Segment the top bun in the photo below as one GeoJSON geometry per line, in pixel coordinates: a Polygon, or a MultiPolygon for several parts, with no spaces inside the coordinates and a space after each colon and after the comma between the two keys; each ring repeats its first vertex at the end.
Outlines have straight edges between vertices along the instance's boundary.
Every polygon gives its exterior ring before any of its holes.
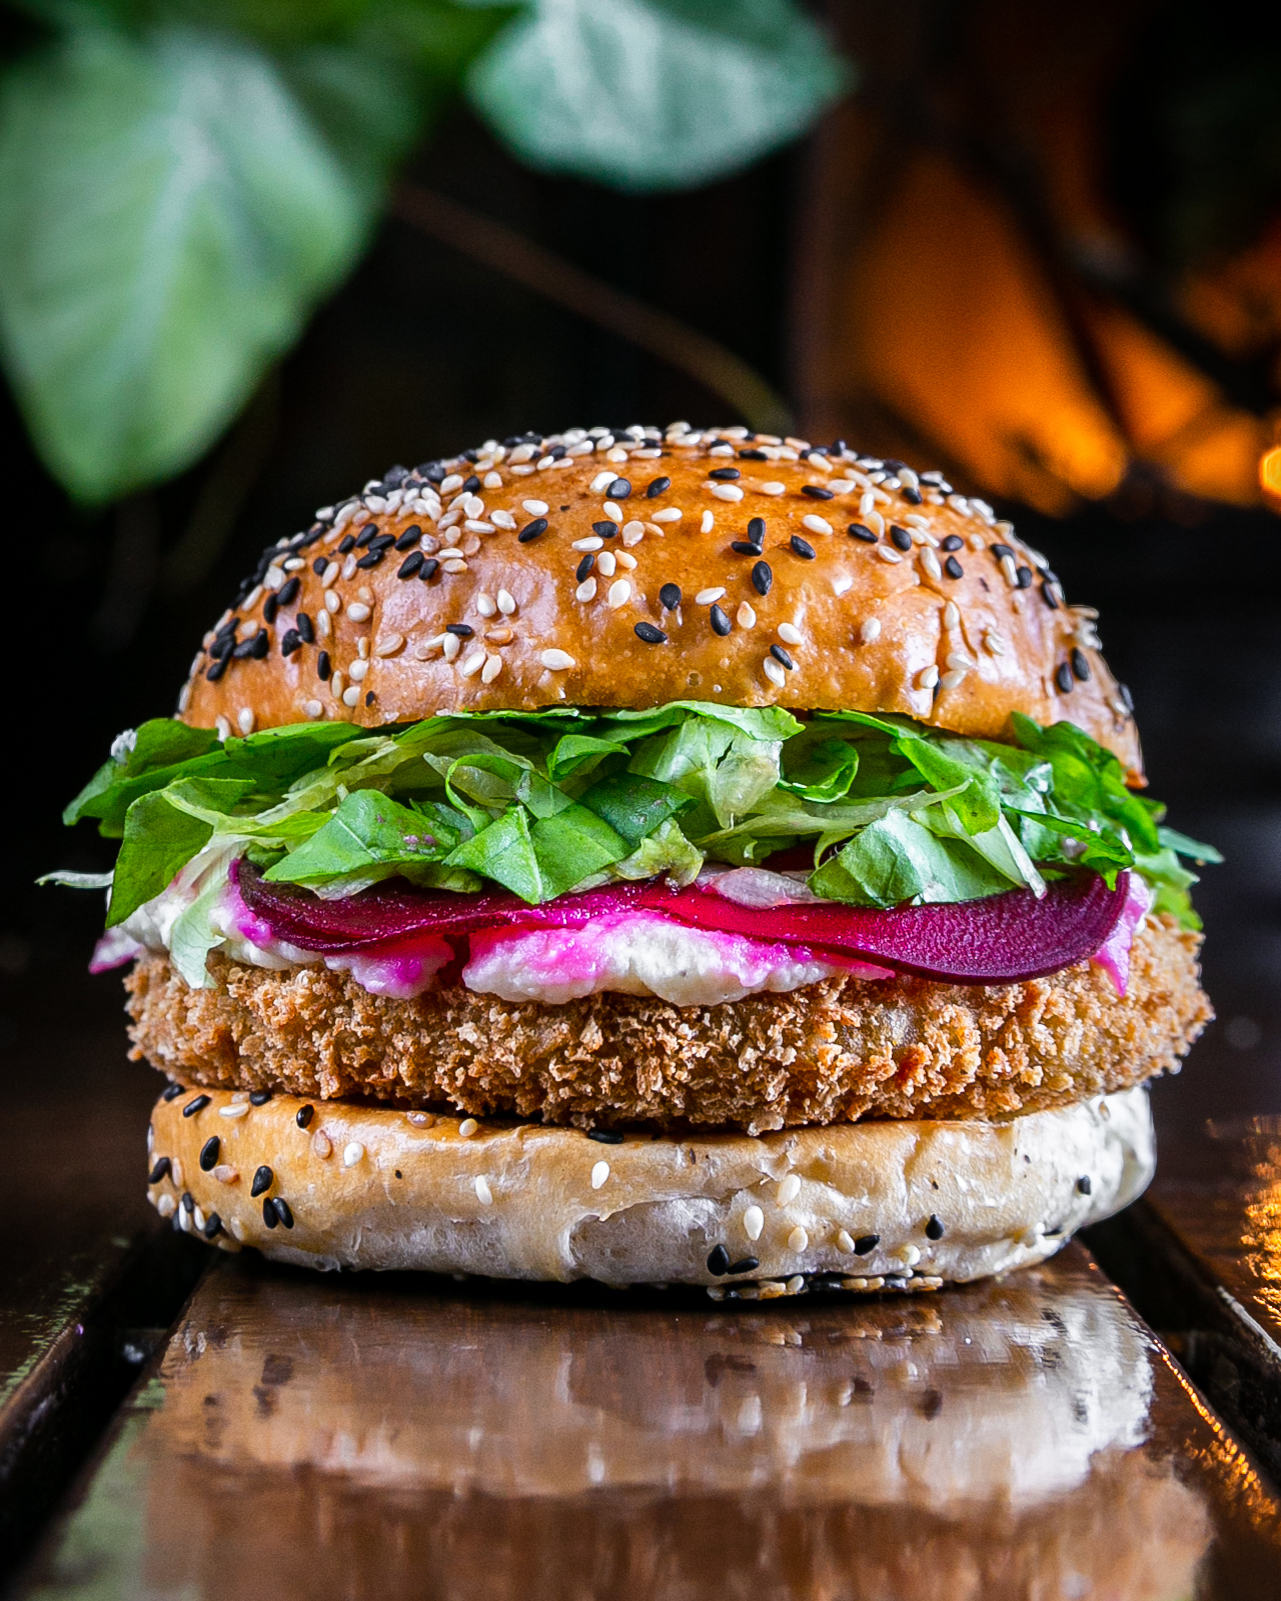
{"type": "Polygon", "coordinates": [[[903,464],[730,428],[691,432],[682,423],[666,430],[528,435],[372,481],[361,496],[320,512],[311,528],[270,548],[194,661],[178,710],[194,726],[225,725],[232,733],[328,717],[376,727],[451,711],[534,710],[557,705],[643,708],[685,698],[739,705],[898,713],[962,735],[1002,739],[1014,710],[1045,724],[1068,719],[1115,752],[1136,779],[1142,764],[1128,696],[1099,657],[1091,610],[1068,607],[1048,566],[983,501],[955,494],[939,473],[917,474],[903,464]]]}

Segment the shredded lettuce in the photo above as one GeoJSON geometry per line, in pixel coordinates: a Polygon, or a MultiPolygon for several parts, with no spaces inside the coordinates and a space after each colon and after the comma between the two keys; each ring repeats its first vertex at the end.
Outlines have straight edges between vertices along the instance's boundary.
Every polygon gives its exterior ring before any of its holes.
{"type": "MultiPolygon", "coordinates": [[[[496,882],[535,904],[577,888],[664,874],[689,883],[707,860],[747,866],[800,849],[811,865],[810,888],[827,899],[873,907],[974,899],[1022,886],[1042,895],[1047,880],[1084,865],[1113,883],[1121,868],[1135,868],[1152,885],[1158,907],[1197,927],[1188,892],[1196,876],[1182,863],[1219,861],[1217,851],[1163,825],[1163,807],[1127,788],[1120,761],[1069,722],[1046,727],[1015,714],[1008,743],[959,738],[900,717],[826,712],[802,721],[781,708],[749,709],[684,700],[643,712],[578,709],[444,716],[373,732],[342,724],[303,724],[220,741],[215,733],[160,719],[118,738],[107,761],[63,814],[69,824],[88,817],[119,844],[107,924],[117,926],[157,895],[198,855],[248,855],[273,881],[298,884],[327,897],[354,892],[388,876],[464,894],[496,882]]],[[[197,942],[208,915],[192,905],[184,938],[197,942]]]]}

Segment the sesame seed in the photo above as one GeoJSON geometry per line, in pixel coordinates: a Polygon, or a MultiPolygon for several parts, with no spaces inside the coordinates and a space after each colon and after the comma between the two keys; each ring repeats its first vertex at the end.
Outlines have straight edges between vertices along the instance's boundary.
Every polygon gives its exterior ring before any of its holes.
{"type": "Polygon", "coordinates": [[[426,559],[423,552],[415,551],[407,556],[397,571],[397,578],[403,580],[411,578],[418,574],[426,559]]]}
{"type": "Polygon", "coordinates": [[[931,664],[920,671],[916,679],[916,687],[925,690],[933,689],[938,683],[940,675],[936,665],[931,664]]]}
{"type": "Polygon", "coordinates": [[[220,1147],[219,1137],[215,1135],[206,1140],[199,1153],[199,1165],[202,1171],[208,1172],[217,1164],[220,1147]]]}
{"type": "Polygon", "coordinates": [[[517,537],[519,543],[528,543],[534,540],[547,530],[548,524],[546,517],[540,516],[521,529],[517,537]]]}
{"type": "Polygon", "coordinates": [[[1068,655],[1072,673],[1080,682],[1088,682],[1091,676],[1091,672],[1088,661],[1084,654],[1079,648],[1073,647],[1068,655]]]}
{"type": "Polygon", "coordinates": [[[348,620],[358,623],[366,621],[370,618],[372,608],[368,603],[358,601],[349,605],[347,609],[348,620]]]}
{"type": "Polygon", "coordinates": [[[889,537],[895,547],[902,552],[908,552],[912,547],[912,536],[908,530],[898,525],[891,525],[888,531],[889,537]]]}
{"type": "Polygon", "coordinates": [[[481,682],[487,684],[493,682],[501,672],[503,663],[499,656],[492,654],[487,657],[481,672],[481,682]]]}
{"type": "Polygon", "coordinates": [[[499,589],[497,597],[498,611],[505,616],[511,616],[517,611],[517,604],[510,592],[505,589],[499,589]]]}
{"type": "Polygon", "coordinates": [[[741,479],[741,473],[739,469],[734,467],[725,467],[712,470],[708,475],[710,479],[718,481],[731,481],[741,479]]]}
{"type": "Polygon", "coordinates": [[[920,566],[930,578],[937,580],[942,577],[942,570],[933,550],[926,548],[921,551],[919,556],[920,566]]]}
{"type": "Polygon", "coordinates": [[[171,1159],[167,1156],[162,1156],[157,1161],[149,1176],[148,1183],[154,1185],[170,1174],[171,1170],[171,1159]]]}
{"type": "Polygon", "coordinates": [[[1076,1188],[1079,1193],[1088,1196],[1092,1193],[1092,1181],[1089,1175],[1083,1175],[1076,1182],[1076,1188]]]}
{"type": "Polygon", "coordinates": [[[777,481],[768,481],[763,483],[759,486],[762,493],[773,496],[778,496],[786,493],[786,485],[777,481]]]}
{"type": "Polygon", "coordinates": [[[787,670],[795,670],[795,661],[782,645],[774,644],[770,646],[770,655],[787,670]]]}
{"type": "Polygon", "coordinates": [[[210,1104],[210,1097],[206,1093],[197,1096],[183,1108],[183,1117],[188,1118],[197,1114],[210,1104]]]}
{"type": "Polygon", "coordinates": [[[645,491],[646,498],[652,499],[656,498],[670,488],[671,482],[670,477],[660,476],[650,482],[645,491]]]}
{"type": "Polygon", "coordinates": [[[345,1146],[342,1153],[343,1166],[349,1168],[359,1163],[366,1154],[365,1146],[360,1141],[352,1141],[345,1146]]]}
{"type": "Polygon", "coordinates": [[[765,1222],[763,1210],[758,1205],[751,1205],[744,1211],[743,1218],[744,1231],[750,1240],[755,1241],[760,1238],[765,1222]]]}
{"type": "Polygon", "coordinates": [[[620,578],[615,581],[610,587],[607,596],[607,605],[612,609],[617,609],[624,605],[630,599],[632,591],[630,581],[620,578]]]}
{"type": "Polygon", "coordinates": [[[833,490],[824,486],[807,484],[802,487],[802,494],[813,499],[828,500],[834,498],[833,490]]]}
{"type": "Polygon", "coordinates": [[[945,552],[952,552],[964,548],[964,542],[959,535],[952,534],[947,536],[942,540],[940,548],[945,552]]]}
{"type": "Polygon", "coordinates": [[[360,697],[360,691],[357,685],[352,685],[344,690],[341,697],[343,704],[349,708],[354,708],[358,702],[360,697]]]}
{"type": "Polygon", "coordinates": [[[857,1238],[854,1243],[854,1254],[864,1256],[871,1253],[880,1243],[880,1236],[876,1234],[868,1234],[857,1238]]]}
{"type": "Polygon", "coordinates": [[[1054,680],[1061,693],[1071,693],[1075,686],[1071,667],[1066,663],[1062,663],[1055,669],[1054,680]]]}
{"type": "Polygon", "coordinates": [[[877,535],[870,529],[859,523],[851,523],[847,529],[848,535],[862,542],[873,544],[877,543],[877,535]]]}
{"type": "Polygon", "coordinates": [[[721,599],[727,591],[722,587],[714,587],[699,591],[695,597],[696,604],[703,605],[709,605],[721,599]]]}
{"type": "Polygon", "coordinates": [[[885,545],[878,545],[876,549],[876,555],[889,564],[897,564],[902,562],[903,558],[900,553],[885,545]]]}
{"type": "Polygon", "coordinates": [[[573,542],[571,548],[577,551],[595,552],[602,548],[604,541],[600,536],[595,535],[583,538],[573,542]]]}
{"type": "Polygon", "coordinates": [[[485,1207],[493,1204],[493,1196],[491,1187],[487,1178],[483,1176],[477,1176],[474,1182],[474,1190],[477,1198],[485,1207]]]}
{"type": "Polygon", "coordinates": [[[809,1245],[809,1236],[804,1226],[798,1225],[787,1236],[787,1248],[797,1255],[807,1250],[809,1245]]]}
{"type": "Polygon", "coordinates": [[[744,540],[740,541],[731,541],[731,548],[736,554],[760,556],[762,548],[760,544],[744,540]]]}
{"type": "Polygon", "coordinates": [[[793,534],[790,539],[789,544],[793,553],[802,559],[807,560],[815,560],[816,553],[815,548],[799,535],[793,534]]]}
{"type": "Polygon", "coordinates": [[[443,561],[442,566],[443,571],[450,574],[455,574],[470,571],[466,561],[458,558],[454,558],[443,561]]]}
{"type": "Polygon", "coordinates": [[[608,550],[603,550],[596,559],[599,573],[603,577],[614,577],[618,563],[616,554],[608,550]]]}
{"type": "Polygon", "coordinates": [[[722,637],[727,636],[732,630],[733,625],[729,616],[719,604],[713,604],[710,610],[709,619],[714,633],[722,637]]]}
{"type": "Polygon", "coordinates": [[[762,560],[755,563],[752,570],[751,579],[753,586],[759,595],[763,597],[768,594],[772,585],[773,577],[772,570],[768,563],[762,560]]]}
{"type": "Polygon", "coordinates": [[[170,1102],[185,1092],[185,1087],[177,1083],[170,1083],[163,1092],[161,1099],[166,1102],[170,1102]]]}
{"type": "Polygon", "coordinates": [[[279,1196],[274,1199],[274,1210],[279,1222],[283,1224],[286,1229],[292,1229],[294,1225],[294,1219],[289,1203],[279,1196]]]}
{"type": "Polygon", "coordinates": [[[777,1191],[777,1201],[780,1206],[786,1206],[796,1199],[799,1194],[801,1186],[801,1179],[796,1173],[786,1175],[779,1183],[777,1191]]]}
{"type": "Polygon", "coordinates": [[[780,624],[777,631],[780,639],[786,644],[799,645],[804,644],[804,637],[799,630],[791,623],[785,622],[780,624]]]}
{"type": "Polygon", "coordinates": [[[631,482],[623,478],[615,478],[609,486],[607,491],[609,498],[615,501],[621,501],[627,499],[632,493],[631,482]]]}
{"type": "Polygon", "coordinates": [[[647,644],[662,644],[667,642],[668,636],[661,630],[649,622],[640,622],[635,625],[634,631],[637,637],[647,644]]]}
{"type": "Polygon", "coordinates": [[[842,1228],[838,1232],[835,1238],[836,1247],[844,1254],[854,1254],[854,1240],[846,1230],[842,1228]]]}
{"type": "Polygon", "coordinates": [[[683,516],[682,508],[671,507],[652,513],[652,521],[661,524],[678,522],[683,516]]]}
{"type": "Polygon", "coordinates": [[[333,1146],[329,1136],[322,1130],[318,1130],[313,1136],[311,1142],[311,1148],[314,1154],[321,1160],[325,1160],[332,1154],[333,1146]]]}
{"type": "Polygon", "coordinates": [[[729,1254],[724,1244],[717,1243],[709,1254],[706,1262],[707,1270],[715,1276],[723,1276],[728,1272],[730,1261],[729,1254]]]}
{"type": "Polygon", "coordinates": [[[310,1124],[314,1116],[314,1106],[310,1105],[305,1105],[297,1112],[295,1120],[297,1125],[300,1129],[306,1129],[310,1124]]]}
{"type": "Polygon", "coordinates": [[[754,627],[757,619],[755,611],[748,602],[744,601],[739,606],[735,615],[736,620],[740,627],[750,629],[754,627]]]}
{"type": "Polygon", "coordinates": [[[609,1179],[611,1172],[610,1164],[604,1160],[594,1163],[591,1172],[591,1186],[593,1190],[599,1190],[609,1179]]]}
{"type": "Polygon", "coordinates": [[[785,682],[785,669],[771,656],[767,656],[762,663],[762,669],[767,679],[776,687],[782,687],[785,682]]]}
{"type": "Polygon", "coordinates": [[[963,568],[955,556],[949,555],[943,564],[943,571],[948,578],[955,580],[962,578],[964,574],[963,568]]]}
{"type": "Polygon", "coordinates": [[[612,471],[606,471],[596,475],[590,486],[592,494],[600,494],[606,487],[614,481],[614,475],[612,471]]]}
{"type": "Polygon", "coordinates": [[[256,1169],[251,1185],[250,1194],[252,1198],[256,1198],[267,1191],[274,1182],[274,1173],[270,1166],[262,1165],[256,1169]]]}
{"type": "Polygon", "coordinates": [[[482,649],[477,649],[460,663],[458,670],[462,677],[471,677],[481,670],[487,659],[487,653],[482,649]]]}
{"type": "Polygon", "coordinates": [[[219,1109],[219,1115],[227,1119],[238,1119],[248,1114],[250,1107],[247,1101],[237,1104],[225,1105],[219,1109]]]}
{"type": "Polygon", "coordinates": [[[467,1117],[460,1122],[457,1129],[458,1135],[462,1138],[470,1138],[478,1132],[479,1125],[475,1117],[467,1117]]]}
{"type": "Polygon", "coordinates": [[[939,685],[942,690],[949,691],[959,687],[967,675],[966,669],[950,669],[942,674],[939,680],[939,685]]]}
{"type": "Polygon", "coordinates": [[[575,658],[562,650],[554,648],[542,652],[540,658],[541,664],[550,671],[564,671],[573,668],[576,664],[575,658]]]}
{"type": "Polygon", "coordinates": [[[738,485],[730,483],[713,483],[711,487],[711,492],[716,498],[727,501],[736,502],[743,500],[744,491],[738,485]]]}
{"type": "Polygon", "coordinates": [[[594,599],[597,592],[597,580],[593,577],[589,577],[578,585],[576,591],[576,599],[580,602],[586,603],[594,599]]]}
{"type": "Polygon", "coordinates": [[[613,522],[616,526],[622,523],[624,519],[624,514],[620,505],[608,500],[603,503],[602,510],[605,519],[613,522]]]}
{"type": "Polygon", "coordinates": [[[945,1232],[945,1226],[936,1214],[931,1214],[925,1226],[925,1235],[932,1241],[936,1241],[942,1238],[945,1232]]]}
{"type": "Polygon", "coordinates": [[[475,610],[483,617],[492,617],[497,609],[495,601],[486,592],[481,592],[477,597],[475,603],[475,610]]]}
{"type": "Polygon", "coordinates": [[[802,526],[809,531],[821,535],[831,535],[833,531],[832,525],[824,518],[815,514],[809,514],[802,518],[802,526]]]}
{"type": "Polygon", "coordinates": [[[1016,588],[1025,589],[1031,587],[1033,583],[1033,574],[1030,568],[1024,565],[1016,567],[1015,574],[1016,588]]]}
{"type": "Polygon", "coordinates": [[[704,534],[710,533],[713,530],[715,521],[713,512],[709,510],[705,510],[702,514],[700,525],[700,532],[704,534]]]}

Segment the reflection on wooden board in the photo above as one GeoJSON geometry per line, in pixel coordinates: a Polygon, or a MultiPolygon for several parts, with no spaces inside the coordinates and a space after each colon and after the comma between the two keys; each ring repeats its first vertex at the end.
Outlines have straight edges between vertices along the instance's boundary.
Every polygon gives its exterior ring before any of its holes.
{"type": "Polygon", "coordinates": [[[500,1598],[807,1598],[1173,1601],[1177,1598],[1273,1596],[1281,1559],[1281,1509],[1243,1455],[1077,1246],[1044,1267],[925,1299],[824,1299],[715,1308],[690,1298],[484,1289],[420,1278],[312,1278],[238,1258],[218,1263],[202,1284],[159,1369],[121,1420],[75,1505],[57,1522],[18,1594],[229,1601],[248,1596],[496,1601],[500,1598]]]}

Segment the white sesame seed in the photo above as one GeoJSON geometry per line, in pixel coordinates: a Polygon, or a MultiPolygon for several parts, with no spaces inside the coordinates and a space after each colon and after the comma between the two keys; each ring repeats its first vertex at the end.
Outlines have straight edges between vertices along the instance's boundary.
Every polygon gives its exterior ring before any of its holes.
{"type": "Polygon", "coordinates": [[[743,1225],[745,1233],[750,1241],[755,1241],[759,1239],[764,1227],[765,1220],[763,1211],[758,1205],[750,1205],[743,1214],[743,1225]]]}
{"type": "Polygon", "coordinates": [[[549,454],[539,459],[536,465],[540,471],[549,469],[556,464],[556,459],[549,454]]]}
{"type": "Polygon", "coordinates": [[[353,577],[357,569],[357,558],[355,554],[349,552],[344,559],[341,571],[344,581],[350,581],[353,577]]]}
{"type": "Polygon", "coordinates": [[[485,504],[482,498],[470,494],[463,502],[463,507],[466,517],[470,519],[478,519],[484,516],[485,504]]]}
{"type": "Polygon", "coordinates": [[[450,545],[445,548],[440,550],[438,554],[442,561],[461,558],[465,553],[460,546],[450,545]]]}
{"type": "MultiPolygon", "coordinates": [[[[490,522],[482,520],[469,519],[462,524],[464,528],[474,534],[490,533],[494,531],[494,525],[490,522]]],[[[478,542],[475,548],[479,549],[478,542]]],[[[469,553],[475,554],[474,550],[469,553]]]]}
{"type": "Polygon", "coordinates": [[[357,684],[362,683],[369,670],[369,662],[364,659],[358,659],[350,664],[348,671],[350,681],[357,684]]]}
{"type": "Polygon", "coordinates": [[[552,648],[542,652],[540,658],[541,664],[550,671],[564,671],[573,668],[576,664],[575,658],[561,649],[552,648]]]}
{"type": "Polygon", "coordinates": [[[931,664],[920,671],[916,679],[916,687],[925,690],[932,690],[939,681],[939,674],[937,666],[931,664]]]}
{"type": "Polygon", "coordinates": [[[371,614],[371,608],[369,604],[358,601],[348,606],[347,615],[351,621],[358,623],[368,620],[371,614]]]}
{"type": "Polygon", "coordinates": [[[479,615],[487,618],[493,616],[497,609],[494,599],[485,592],[481,592],[477,597],[475,603],[475,608],[479,615]]]}
{"type": "Polygon", "coordinates": [[[966,676],[966,669],[953,669],[943,673],[939,680],[940,687],[944,690],[951,690],[956,688],[962,683],[966,676]]]}
{"type": "Polygon", "coordinates": [[[196,1205],[193,1209],[191,1215],[191,1227],[196,1231],[201,1231],[205,1228],[206,1218],[205,1214],[200,1206],[196,1205]]]}
{"type": "Polygon", "coordinates": [[[487,658],[481,673],[481,681],[486,684],[492,683],[502,671],[502,658],[495,654],[491,654],[487,658]]]}
{"type": "Polygon", "coordinates": [[[842,1228],[836,1235],[835,1243],[840,1251],[845,1254],[853,1254],[855,1246],[855,1242],[848,1232],[842,1228]]]}
{"type": "Polygon", "coordinates": [[[970,549],[976,552],[981,552],[985,549],[986,541],[984,536],[980,533],[975,533],[968,536],[968,542],[970,549]]]}
{"type": "Polygon", "coordinates": [[[592,535],[573,542],[571,546],[573,550],[584,552],[592,552],[602,549],[604,542],[601,537],[592,535]]]}
{"type": "Polygon", "coordinates": [[[404,636],[398,633],[393,632],[380,637],[374,645],[374,655],[384,658],[394,656],[404,645],[405,641],[404,636]]]}
{"type": "Polygon", "coordinates": [[[622,523],[625,513],[620,505],[612,501],[606,500],[603,504],[602,510],[605,518],[615,522],[622,523]]]}
{"type": "Polygon", "coordinates": [[[237,1119],[247,1115],[251,1108],[247,1100],[242,1103],[225,1105],[219,1108],[219,1115],[228,1119],[237,1119]]]}
{"type": "Polygon", "coordinates": [[[517,611],[517,604],[513,596],[505,589],[500,589],[497,596],[498,609],[505,616],[511,616],[517,611]]]}
{"type": "Polygon", "coordinates": [[[478,1132],[479,1125],[476,1119],[468,1116],[459,1123],[457,1133],[462,1138],[470,1138],[478,1132]]]}
{"type": "Polygon", "coordinates": [[[815,514],[808,514],[802,518],[802,526],[811,532],[823,535],[831,535],[833,531],[832,525],[824,518],[815,514]]]}
{"type": "Polygon", "coordinates": [[[617,560],[615,554],[607,550],[603,550],[597,558],[596,567],[601,576],[609,578],[614,576],[616,570],[617,560]]]}
{"type": "Polygon", "coordinates": [[[931,525],[928,519],[918,514],[903,514],[902,520],[904,524],[915,530],[926,532],[930,529],[931,525]]]}
{"type": "Polygon", "coordinates": [[[352,1167],[361,1161],[366,1153],[365,1146],[357,1141],[352,1141],[345,1146],[342,1155],[343,1167],[352,1167]]]}
{"type": "Polygon", "coordinates": [[[285,575],[281,568],[273,564],[268,569],[263,580],[264,587],[272,591],[277,591],[282,587],[285,580],[285,575]]]}
{"type": "Polygon", "coordinates": [[[787,1206],[799,1195],[801,1184],[799,1176],[793,1173],[788,1175],[779,1183],[777,1191],[777,1201],[780,1206],[787,1206]]]}
{"type": "Polygon", "coordinates": [[[311,699],[303,703],[303,710],[308,719],[313,720],[320,719],[323,715],[323,706],[321,702],[311,699]]]}
{"type": "Polygon", "coordinates": [[[178,710],[180,714],[185,713],[189,707],[193,691],[193,687],[190,683],[186,683],[180,691],[178,702],[178,710]]]}
{"type": "Polygon", "coordinates": [[[406,1121],[415,1127],[432,1127],[435,1122],[434,1114],[418,1111],[411,1111],[406,1114],[406,1121]]]}
{"type": "Polygon", "coordinates": [[[459,656],[462,648],[462,640],[456,635],[447,632],[442,641],[441,646],[445,660],[451,662],[459,656]]]}
{"type": "Polygon", "coordinates": [[[282,564],[286,573],[297,571],[305,567],[306,563],[302,558],[294,556],[288,559],[282,564]]]}
{"type": "Polygon", "coordinates": [[[341,566],[338,562],[330,561],[322,573],[322,585],[326,590],[337,580],[341,572],[341,566]]]}
{"type": "Polygon", "coordinates": [[[595,598],[597,591],[597,581],[595,577],[589,577],[577,586],[575,596],[578,601],[584,603],[589,602],[595,598]]]}
{"type": "Polygon", "coordinates": [[[469,571],[468,565],[466,561],[458,558],[452,558],[442,562],[442,571],[451,574],[456,574],[469,571]]]}
{"type": "Polygon", "coordinates": [[[156,1208],[161,1216],[167,1218],[172,1216],[177,1204],[174,1196],[168,1193],[164,1193],[156,1200],[156,1208]]]}
{"type": "Polygon", "coordinates": [[[591,1186],[593,1190],[599,1190],[609,1179],[611,1170],[608,1162],[602,1160],[595,1163],[591,1171],[591,1186]]]}
{"type": "Polygon", "coordinates": [[[489,518],[495,527],[507,530],[513,530],[517,526],[516,520],[511,513],[504,510],[499,510],[491,513],[489,518]]]}
{"type": "Polygon", "coordinates": [[[799,629],[789,622],[783,622],[778,627],[777,631],[779,639],[785,644],[798,646],[804,643],[804,637],[799,629]]]}
{"type": "Polygon", "coordinates": [[[715,521],[714,514],[711,510],[705,510],[702,514],[700,522],[700,532],[704,534],[710,533],[713,530],[715,521]]]}
{"type": "Polygon", "coordinates": [[[737,502],[742,500],[744,492],[737,484],[716,482],[711,485],[711,492],[716,498],[726,501],[737,502]]]}
{"type": "MultiPolygon", "coordinates": [[[[540,517],[546,515],[550,509],[548,503],[539,499],[526,499],[521,502],[523,510],[533,517],[540,517]]],[[[608,481],[612,481],[612,475],[609,475],[608,481]]],[[[597,486],[593,484],[593,490],[597,490],[597,486]]]]}
{"type": "Polygon", "coordinates": [[[335,590],[329,590],[324,595],[324,602],[327,613],[331,615],[336,615],[340,612],[342,605],[342,598],[335,590]]]}
{"type": "MultiPolygon", "coordinates": [[[[617,475],[612,471],[607,471],[596,474],[590,485],[592,494],[598,494],[614,482],[617,475]]],[[[531,503],[526,502],[526,509],[531,509],[531,503]]],[[[543,512],[537,512],[533,515],[543,515],[543,512]]]]}
{"type": "Polygon", "coordinates": [[[886,545],[878,545],[876,551],[877,557],[890,564],[899,564],[903,559],[902,554],[886,545]]]}
{"type": "Polygon", "coordinates": [[[929,577],[936,580],[941,579],[942,571],[939,563],[932,549],[926,548],[920,552],[919,560],[921,567],[929,577]]]}
{"type": "Polygon", "coordinates": [[[652,520],[658,524],[671,523],[681,520],[683,513],[681,508],[669,507],[652,514],[652,520]]]}
{"type": "Polygon", "coordinates": [[[311,1148],[314,1154],[321,1160],[325,1160],[332,1154],[333,1148],[332,1141],[323,1129],[316,1131],[311,1140],[311,1148]]]}
{"type": "Polygon", "coordinates": [[[999,564],[1010,588],[1018,588],[1017,569],[1014,560],[1011,556],[1006,555],[999,558],[999,564]]]}
{"type": "Polygon", "coordinates": [[[748,602],[744,601],[739,606],[736,613],[736,620],[739,626],[748,629],[754,628],[757,620],[756,612],[748,602]]]}
{"type": "Polygon", "coordinates": [[[959,625],[960,614],[955,602],[949,601],[944,608],[943,617],[944,626],[949,630],[954,629],[959,625]]]}
{"type": "Polygon", "coordinates": [[[789,1234],[787,1238],[787,1249],[796,1254],[800,1254],[807,1250],[809,1243],[809,1237],[805,1228],[798,1224],[789,1234]]]}
{"type": "Polygon", "coordinates": [[[611,585],[607,597],[607,604],[612,609],[617,609],[624,605],[630,599],[632,591],[631,584],[628,580],[620,578],[611,585]]]}
{"type": "Polygon", "coordinates": [[[475,1177],[474,1184],[474,1189],[477,1199],[485,1206],[492,1206],[494,1197],[488,1180],[484,1175],[475,1177]]]}
{"type": "Polygon", "coordinates": [[[764,659],[762,665],[762,670],[769,681],[777,687],[782,687],[786,679],[785,671],[779,662],[771,656],[764,659]]]}
{"type": "Polygon", "coordinates": [[[874,642],[880,637],[882,630],[882,624],[878,618],[869,618],[862,623],[859,630],[859,638],[862,643],[869,644],[874,642]]]}
{"type": "Polygon", "coordinates": [[[786,485],[778,481],[768,481],[762,483],[759,487],[761,492],[773,496],[778,496],[786,493],[786,485]]]}
{"type": "Polygon", "coordinates": [[[482,648],[474,651],[460,664],[459,672],[462,677],[469,677],[480,671],[487,659],[487,654],[482,648]]]}
{"type": "Polygon", "coordinates": [[[242,735],[247,736],[253,731],[256,719],[254,711],[250,708],[241,708],[237,715],[237,724],[242,735]]]}
{"type": "Polygon", "coordinates": [[[346,686],[346,678],[344,673],[340,670],[334,672],[330,682],[331,691],[335,697],[340,699],[346,686]]]}
{"type": "Polygon", "coordinates": [[[965,671],[970,669],[975,665],[970,657],[959,651],[952,651],[947,656],[946,661],[949,668],[965,671]]]}
{"type": "Polygon", "coordinates": [[[343,704],[349,708],[354,708],[358,703],[360,692],[357,686],[354,685],[344,690],[342,697],[343,704]]]}
{"type": "Polygon", "coordinates": [[[725,587],[713,587],[699,591],[694,598],[697,605],[710,605],[721,599],[726,593],[725,587]]]}

